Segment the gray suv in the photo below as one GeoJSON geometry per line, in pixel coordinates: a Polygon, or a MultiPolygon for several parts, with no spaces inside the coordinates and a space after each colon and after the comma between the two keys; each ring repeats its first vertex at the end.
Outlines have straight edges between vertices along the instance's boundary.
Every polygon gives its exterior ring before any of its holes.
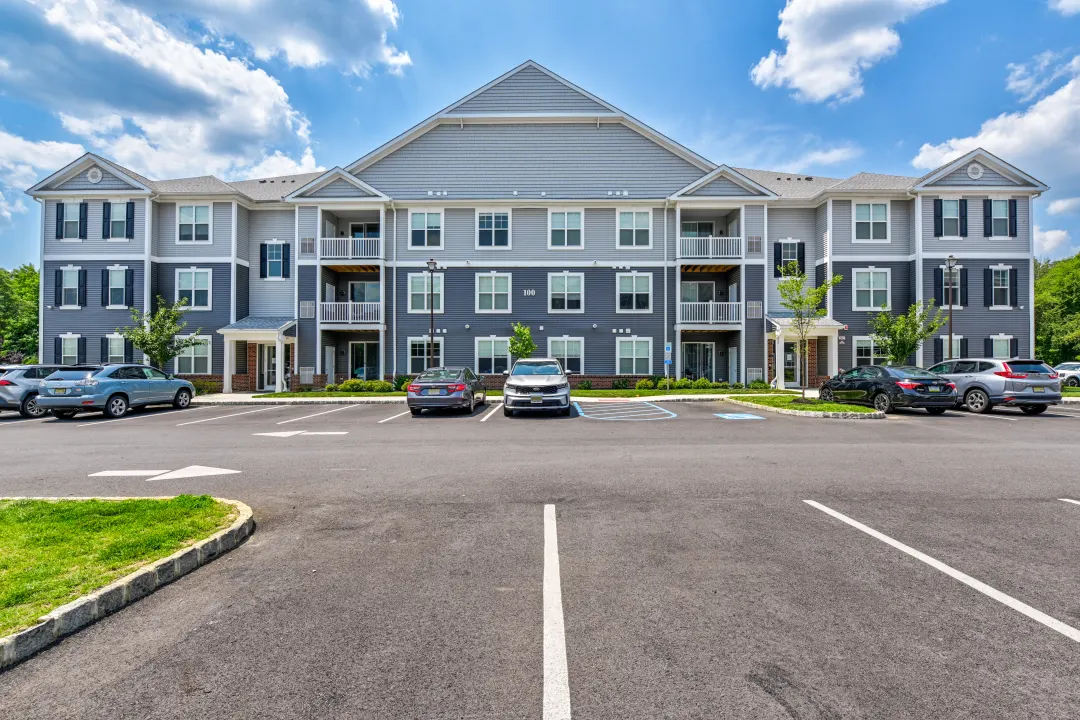
{"type": "Polygon", "coordinates": [[[38,406],[37,399],[43,380],[54,372],[63,368],[60,366],[38,365],[7,366],[7,372],[0,371],[0,410],[18,411],[25,418],[38,418],[44,416],[49,411],[38,406]]]}
{"type": "Polygon", "coordinates": [[[505,416],[511,416],[518,411],[549,411],[556,410],[565,416],[571,415],[569,380],[559,361],[551,358],[530,358],[517,361],[511,370],[504,372],[505,376],[503,411],[505,416]]]}
{"type": "Polygon", "coordinates": [[[996,404],[1018,407],[1025,413],[1033,415],[1044,412],[1047,407],[1061,403],[1060,381],[1057,372],[1039,360],[958,359],[940,363],[929,368],[930,372],[946,377],[956,385],[958,402],[967,406],[968,410],[977,413],[988,413],[996,404]]]}
{"type": "Polygon", "coordinates": [[[1073,388],[1080,387],[1080,362],[1068,362],[1060,364],[1054,368],[1060,375],[1064,386],[1073,387],[1073,388]]]}

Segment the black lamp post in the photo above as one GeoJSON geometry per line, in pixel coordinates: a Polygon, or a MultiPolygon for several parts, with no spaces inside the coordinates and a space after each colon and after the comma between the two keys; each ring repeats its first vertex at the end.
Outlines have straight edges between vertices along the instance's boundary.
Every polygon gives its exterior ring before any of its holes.
{"type": "Polygon", "coordinates": [[[428,368],[435,367],[434,358],[434,318],[433,295],[433,286],[434,272],[437,266],[436,261],[432,258],[427,261],[427,267],[429,271],[429,285],[428,298],[430,322],[429,351],[428,368]]]}
{"type": "Polygon", "coordinates": [[[955,257],[951,255],[946,259],[946,265],[948,276],[948,298],[949,314],[948,318],[949,330],[949,345],[947,359],[953,359],[953,349],[954,345],[953,336],[953,290],[956,279],[954,274],[957,261],[955,257]]]}

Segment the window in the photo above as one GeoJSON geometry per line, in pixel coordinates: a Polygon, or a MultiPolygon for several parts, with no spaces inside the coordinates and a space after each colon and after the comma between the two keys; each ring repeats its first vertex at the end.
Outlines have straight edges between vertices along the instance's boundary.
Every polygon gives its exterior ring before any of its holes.
{"type": "Polygon", "coordinates": [[[210,374],[210,360],[211,340],[210,336],[196,336],[200,343],[184,350],[176,359],[176,373],[180,375],[205,374],[210,374]]]}
{"type": "Polygon", "coordinates": [[[106,336],[107,350],[107,356],[101,359],[103,362],[112,363],[124,363],[126,354],[125,351],[125,341],[123,337],[119,335],[113,334],[106,336]]]}
{"type": "Polygon", "coordinates": [[[508,212],[488,211],[481,211],[478,215],[477,248],[499,248],[506,249],[510,248],[510,216],[508,212]]]}
{"type": "Polygon", "coordinates": [[[477,338],[475,351],[476,357],[476,372],[480,374],[501,374],[510,368],[509,339],[505,337],[499,338],[493,337],[491,338],[477,338]]]}
{"type": "Polygon", "coordinates": [[[549,276],[549,312],[562,313],[584,313],[583,293],[584,273],[553,273],[549,276]]]}
{"type": "Polygon", "coordinates": [[[681,237],[709,237],[713,236],[713,231],[714,225],[712,221],[707,222],[685,221],[681,223],[681,237]]]}
{"type": "Polygon", "coordinates": [[[280,243],[266,243],[267,259],[267,278],[283,278],[283,245],[280,243]]]}
{"type": "Polygon", "coordinates": [[[853,300],[853,310],[873,310],[890,309],[889,295],[890,270],[854,269],[854,280],[855,292],[853,300]]]}
{"type": "Polygon", "coordinates": [[[58,208],[62,208],[64,220],[63,225],[63,239],[79,239],[79,227],[80,203],[75,201],[64,203],[58,203],[58,208]]]}
{"type": "Polygon", "coordinates": [[[350,234],[352,238],[380,238],[380,224],[377,222],[361,223],[355,222],[350,224],[350,234]]]}
{"type": "Polygon", "coordinates": [[[409,285],[409,301],[408,312],[415,313],[430,312],[432,307],[435,313],[443,313],[442,299],[443,281],[443,273],[436,273],[432,279],[430,273],[416,273],[408,275],[409,285]],[[431,307],[430,309],[427,301],[431,298],[431,307]],[[433,279],[433,283],[428,282],[433,279]]]}
{"type": "Polygon", "coordinates": [[[650,231],[651,221],[651,211],[620,211],[619,215],[618,236],[617,246],[621,248],[651,248],[651,235],[650,231]]]}
{"type": "Polygon", "coordinates": [[[63,268],[62,275],[62,307],[68,308],[79,307],[79,290],[80,268],[69,268],[63,268]]]}
{"type": "Polygon", "coordinates": [[[126,239],[126,216],[127,202],[110,202],[110,210],[109,237],[113,240],[122,240],[126,239]]]}
{"type": "Polygon", "coordinates": [[[300,315],[300,319],[312,319],[315,317],[316,301],[300,301],[299,305],[300,315]]]}
{"type": "Polygon", "coordinates": [[[746,315],[748,319],[763,319],[763,301],[748,301],[746,304],[747,311],[746,315]]]}
{"type": "Polygon", "coordinates": [[[65,365],[74,365],[78,363],[78,347],[80,335],[66,335],[61,337],[61,356],[58,360],[65,365]]]}
{"type": "Polygon", "coordinates": [[[635,337],[630,338],[617,338],[617,374],[624,375],[647,375],[651,373],[652,363],[652,338],[639,339],[635,337]]]}
{"type": "Polygon", "coordinates": [[[887,358],[876,346],[872,339],[868,337],[855,337],[855,366],[876,365],[882,365],[887,362],[887,358]]]}
{"type": "Polygon", "coordinates": [[[715,283],[710,281],[685,281],[681,283],[681,302],[715,302],[715,283]]]}
{"type": "Polygon", "coordinates": [[[992,200],[992,225],[993,237],[1009,237],[1009,204],[1007,200],[992,200]]]}
{"type": "Polygon", "coordinates": [[[943,220],[942,233],[944,237],[960,237],[960,201],[956,199],[950,200],[946,199],[942,201],[942,210],[943,220]]]}
{"type": "Polygon", "coordinates": [[[940,335],[942,350],[946,358],[954,359],[964,357],[961,349],[963,336],[953,334],[951,353],[949,346],[949,335],[940,335]]]}
{"type": "Polygon", "coordinates": [[[187,270],[176,270],[176,300],[186,299],[188,308],[195,310],[211,310],[211,297],[210,293],[212,270],[201,270],[192,268],[187,270]]]}
{"type": "Polygon", "coordinates": [[[782,265],[786,267],[789,262],[798,262],[798,254],[799,242],[781,242],[781,257],[782,265]]]}
{"type": "Polygon", "coordinates": [[[1011,307],[1010,288],[1010,268],[992,268],[993,280],[992,290],[993,294],[992,299],[992,306],[997,307],[1011,307]]]}
{"type": "Polygon", "coordinates": [[[178,222],[177,243],[211,243],[210,205],[181,205],[178,209],[178,222]]]}
{"type": "Polygon", "coordinates": [[[552,211],[550,215],[550,229],[549,248],[568,248],[579,249],[583,247],[582,236],[582,211],[552,211]]]}
{"type": "Polygon", "coordinates": [[[617,312],[651,312],[651,298],[652,274],[633,274],[617,273],[618,299],[617,312]]]}
{"type": "Polygon", "coordinates": [[[430,338],[409,338],[409,374],[415,374],[421,373],[429,367],[441,366],[443,353],[443,337],[434,337],[434,344],[435,356],[433,365],[429,365],[430,338]]]}
{"type": "Polygon", "coordinates": [[[476,278],[476,313],[511,313],[511,275],[507,273],[495,273],[481,274],[477,273],[476,278]]]}
{"type": "Polygon", "coordinates": [[[1011,349],[1011,337],[1002,336],[992,338],[992,356],[996,359],[1008,359],[1012,356],[1011,349]]]}
{"type": "Polygon", "coordinates": [[[855,203],[855,241],[888,241],[888,203],[855,203]]]}
{"type": "Polygon", "coordinates": [[[442,211],[433,212],[415,212],[410,214],[410,248],[442,248],[442,211]]]}
{"type": "Polygon", "coordinates": [[[349,283],[349,301],[358,303],[367,302],[380,302],[380,283],[377,281],[354,281],[349,283]]]}
{"type": "Polygon", "coordinates": [[[127,268],[121,267],[108,268],[108,307],[112,308],[121,307],[126,307],[126,284],[127,268]]]}
{"type": "Polygon", "coordinates": [[[583,373],[583,354],[584,338],[579,338],[562,337],[562,338],[548,338],[548,356],[559,360],[565,370],[578,374],[583,373]]]}
{"type": "Polygon", "coordinates": [[[943,306],[948,307],[951,299],[951,304],[954,309],[959,305],[961,296],[960,283],[960,269],[958,266],[950,270],[947,266],[942,268],[942,296],[943,306]]]}

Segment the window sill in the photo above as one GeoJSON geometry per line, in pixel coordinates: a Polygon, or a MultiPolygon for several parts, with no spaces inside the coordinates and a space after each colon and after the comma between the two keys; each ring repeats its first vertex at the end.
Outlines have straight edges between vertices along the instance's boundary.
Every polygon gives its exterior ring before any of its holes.
{"type": "Polygon", "coordinates": [[[653,314],[653,309],[643,310],[628,310],[616,309],[616,314],[653,314]]]}
{"type": "Polygon", "coordinates": [[[79,310],[83,307],[78,305],[71,306],[73,305],[62,305],[56,309],[63,310],[79,310]]]}
{"type": "Polygon", "coordinates": [[[560,251],[579,251],[584,250],[584,246],[557,246],[549,245],[547,250],[560,251]]]}
{"type": "Polygon", "coordinates": [[[413,246],[409,245],[406,249],[410,251],[434,251],[436,250],[441,251],[445,249],[443,246],[413,246]]]}
{"type": "Polygon", "coordinates": [[[479,315],[501,315],[512,314],[512,309],[502,310],[482,310],[478,309],[473,312],[479,315]]]}
{"type": "Polygon", "coordinates": [[[851,244],[890,244],[892,240],[888,239],[880,240],[881,239],[876,240],[872,239],[868,240],[863,240],[853,239],[851,244]]]}
{"type": "Polygon", "coordinates": [[[877,307],[853,307],[852,310],[854,312],[891,312],[891,305],[883,308],[877,307]]]}
{"type": "Polygon", "coordinates": [[[474,247],[476,251],[500,251],[504,252],[513,250],[511,246],[484,246],[478,245],[474,247]]]}
{"type": "Polygon", "coordinates": [[[177,240],[173,243],[178,246],[197,245],[212,245],[214,241],[185,241],[177,240]]]}
{"type": "Polygon", "coordinates": [[[283,281],[288,279],[290,278],[276,277],[267,277],[265,278],[260,278],[261,280],[272,281],[276,282],[283,281]]]}
{"type": "Polygon", "coordinates": [[[212,307],[203,307],[185,306],[185,311],[201,312],[205,311],[207,312],[212,311],[212,307]]]}
{"type": "Polygon", "coordinates": [[[81,243],[83,239],[75,238],[63,238],[58,241],[65,243],[81,243]]]}
{"type": "MultiPolygon", "coordinates": [[[[427,315],[431,314],[431,311],[426,309],[420,310],[408,309],[406,314],[420,314],[427,315]]],[[[441,310],[435,310],[434,313],[436,315],[441,315],[445,313],[441,310]]]]}
{"type": "Polygon", "coordinates": [[[996,311],[1010,311],[1016,309],[1012,306],[990,306],[987,310],[996,311]]]}
{"type": "Polygon", "coordinates": [[[563,310],[549,309],[548,312],[550,314],[584,314],[585,310],[583,308],[579,310],[563,310]]]}
{"type": "Polygon", "coordinates": [[[124,305],[109,305],[104,309],[109,310],[128,310],[130,306],[124,305]]]}
{"type": "Polygon", "coordinates": [[[103,238],[106,242],[117,243],[127,243],[132,240],[128,238],[103,238]]]}
{"type": "MultiPolygon", "coordinates": [[[[938,306],[939,310],[948,311],[950,307],[947,303],[942,305],[938,306]]],[[[951,309],[955,311],[958,310],[963,310],[965,306],[956,305],[952,305],[951,309]]]]}
{"type": "Polygon", "coordinates": [[[618,250],[651,250],[653,245],[643,246],[627,246],[617,245],[616,248],[618,250]]]}

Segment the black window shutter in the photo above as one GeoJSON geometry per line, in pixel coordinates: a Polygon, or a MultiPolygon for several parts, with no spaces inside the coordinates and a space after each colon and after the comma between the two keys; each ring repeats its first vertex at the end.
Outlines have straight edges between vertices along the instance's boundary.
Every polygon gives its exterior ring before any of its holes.
{"type": "Polygon", "coordinates": [[[133,354],[134,350],[132,342],[129,340],[125,339],[124,344],[124,363],[130,363],[134,362],[133,358],[133,354]]]}
{"type": "Polygon", "coordinates": [[[134,239],[135,217],[135,205],[134,201],[128,201],[126,205],[126,214],[125,237],[128,239],[134,239]]]}
{"type": "Polygon", "coordinates": [[[1010,341],[1010,356],[1014,358],[1019,357],[1019,339],[1014,337],[1010,341]]]}
{"type": "Polygon", "coordinates": [[[799,270],[800,273],[805,274],[805,243],[799,242],[797,245],[797,258],[799,270]]]}
{"type": "Polygon", "coordinates": [[[968,270],[963,268],[959,272],[960,287],[959,296],[959,305],[962,307],[967,306],[968,302],[968,270]]]}
{"type": "Polygon", "coordinates": [[[63,239],[63,229],[65,213],[65,204],[59,201],[56,205],[56,226],[55,239],[63,239]]]}
{"type": "Polygon", "coordinates": [[[63,360],[62,355],[62,340],[59,336],[54,339],[54,354],[53,363],[61,364],[63,360]]]}
{"type": "Polygon", "coordinates": [[[86,307],[87,303],[87,270],[81,269],[79,270],[78,289],[78,303],[80,307],[86,307]]]}
{"type": "Polygon", "coordinates": [[[934,225],[934,237],[943,237],[943,201],[940,199],[933,199],[934,225]]]}
{"type": "Polygon", "coordinates": [[[79,205],[79,228],[78,235],[80,239],[87,239],[88,211],[88,202],[81,202],[79,205]]]}
{"type": "Polygon", "coordinates": [[[993,338],[986,338],[984,341],[984,357],[989,358],[993,357],[993,338]]]}
{"type": "Polygon", "coordinates": [[[943,340],[940,338],[935,338],[933,342],[933,357],[934,355],[933,363],[936,364],[943,361],[943,340]]]}
{"type": "Polygon", "coordinates": [[[63,271],[60,269],[56,269],[54,275],[55,280],[54,283],[54,305],[59,308],[63,303],[63,271]]]}
{"type": "Polygon", "coordinates": [[[133,304],[134,296],[133,294],[134,290],[134,270],[130,268],[125,271],[125,305],[129,307],[133,307],[134,303],[133,304]]]}
{"type": "Polygon", "coordinates": [[[1010,300],[1011,306],[1016,307],[1018,306],[1018,272],[1016,268],[1009,269],[1010,300]]]}
{"type": "Polygon", "coordinates": [[[983,199],[983,235],[988,238],[993,236],[992,209],[992,200],[988,199],[983,199]]]}
{"type": "Polygon", "coordinates": [[[285,243],[282,247],[282,278],[289,278],[290,274],[291,244],[285,243]]]}
{"type": "Polygon", "coordinates": [[[774,277],[781,277],[782,275],[781,269],[782,261],[782,245],[779,243],[774,243],[774,277]]]}
{"type": "Polygon", "coordinates": [[[260,243],[260,278],[267,278],[268,274],[267,247],[266,243],[260,243]]]}
{"type": "Polygon", "coordinates": [[[109,239],[111,230],[111,202],[104,200],[102,210],[102,239],[109,239]]]}
{"type": "Polygon", "coordinates": [[[968,204],[966,199],[960,199],[958,204],[959,206],[959,233],[960,237],[968,237],[968,204]]]}
{"type": "Polygon", "coordinates": [[[991,269],[985,267],[984,272],[984,307],[990,307],[993,303],[993,274],[991,269]]]}
{"type": "Polygon", "coordinates": [[[944,279],[944,272],[942,268],[936,268],[934,271],[934,281],[935,287],[934,296],[936,305],[940,308],[947,304],[947,297],[944,291],[943,285],[944,279]]]}
{"type": "Polygon", "coordinates": [[[103,307],[109,305],[109,269],[101,269],[101,304],[103,307]]]}
{"type": "Polygon", "coordinates": [[[1009,237],[1018,237],[1017,205],[1017,201],[1011,198],[1008,202],[1008,217],[1009,237]]]}
{"type": "Polygon", "coordinates": [[[968,345],[968,338],[960,338],[960,357],[964,358],[968,357],[969,352],[968,345]]]}
{"type": "Polygon", "coordinates": [[[86,338],[80,336],[77,340],[77,362],[80,364],[86,364],[86,338]]]}
{"type": "Polygon", "coordinates": [[[100,362],[104,364],[109,361],[108,345],[109,341],[108,338],[103,336],[100,341],[100,362]]]}

